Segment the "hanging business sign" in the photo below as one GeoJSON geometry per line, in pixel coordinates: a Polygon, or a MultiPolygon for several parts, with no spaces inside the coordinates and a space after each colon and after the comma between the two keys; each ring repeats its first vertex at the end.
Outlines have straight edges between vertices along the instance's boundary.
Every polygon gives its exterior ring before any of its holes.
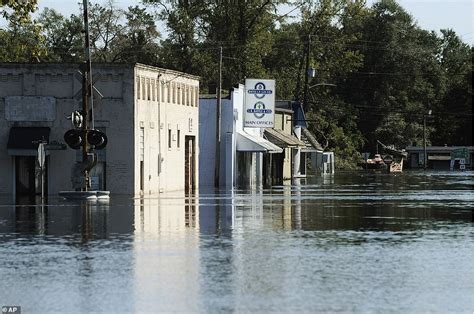
{"type": "Polygon", "coordinates": [[[244,127],[274,128],[275,97],[275,80],[246,79],[245,84],[245,94],[244,117],[244,127]]]}

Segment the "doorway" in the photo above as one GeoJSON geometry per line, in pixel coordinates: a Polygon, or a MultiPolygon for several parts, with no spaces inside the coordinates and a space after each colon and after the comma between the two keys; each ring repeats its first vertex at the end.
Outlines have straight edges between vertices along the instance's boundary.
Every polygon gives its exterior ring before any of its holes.
{"type": "Polygon", "coordinates": [[[44,169],[44,175],[42,176],[40,166],[37,163],[37,158],[34,156],[15,156],[15,194],[17,200],[34,200],[36,196],[41,196],[42,182],[42,178],[43,176],[44,184],[44,195],[48,195],[47,189],[48,185],[47,180],[47,170],[48,158],[46,158],[44,169]]]}
{"type": "Polygon", "coordinates": [[[196,188],[195,179],[196,175],[195,164],[196,155],[195,157],[195,136],[185,136],[185,175],[185,192],[190,193],[194,192],[196,188]]]}

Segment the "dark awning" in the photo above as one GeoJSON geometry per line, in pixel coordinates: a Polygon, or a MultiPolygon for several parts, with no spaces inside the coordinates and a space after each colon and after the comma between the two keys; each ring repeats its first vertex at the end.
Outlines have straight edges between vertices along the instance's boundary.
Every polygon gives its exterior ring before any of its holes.
{"type": "Polygon", "coordinates": [[[36,156],[38,147],[38,141],[42,141],[49,142],[50,128],[48,127],[12,127],[10,130],[7,146],[8,152],[9,155],[28,156],[36,156]]]}

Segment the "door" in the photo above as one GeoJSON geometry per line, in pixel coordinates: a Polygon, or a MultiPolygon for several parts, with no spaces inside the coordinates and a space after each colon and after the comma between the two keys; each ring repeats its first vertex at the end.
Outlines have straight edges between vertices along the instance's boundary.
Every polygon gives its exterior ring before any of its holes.
{"type": "Polygon", "coordinates": [[[196,175],[195,170],[195,136],[185,136],[185,172],[185,192],[190,193],[194,192],[196,187],[195,184],[195,179],[196,175]]]}
{"type": "Polygon", "coordinates": [[[43,185],[45,195],[47,195],[47,163],[48,158],[46,158],[43,177],[40,168],[37,164],[37,158],[34,156],[15,156],[15,188],[17,201],[20,200],[34,200],[36,196],[41,196],[42,180],[44,180],[43,185]]]}

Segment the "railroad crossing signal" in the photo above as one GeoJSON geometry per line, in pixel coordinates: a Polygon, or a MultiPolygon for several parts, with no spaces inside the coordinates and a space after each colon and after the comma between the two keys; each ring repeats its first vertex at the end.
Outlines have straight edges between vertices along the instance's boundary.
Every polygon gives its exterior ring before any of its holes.
{"type": "MultiPolygon", "coordinates": [[[[92,91],[94,99],[98,100],[102,100],[103,96],[100,92],[94,85],[101,77],[101,73],[96,73],[93,75],[92,82],[92,87],[93,91],[92,91]]],[[[82,82],[83,78],[83,73],[79,70],[75,73],[75,77],[78,81],[82,82]]],[[[74,96],[75,100],[80,100],[82,97],[82,93],[83,89],[81,88],[74,96]]]]}
{"type": "Polygon", "coordinates": [[[84,130],[72,129],[67,131],[64,135],[64,139],[70,148],[75,149],[80,149],[86,138],[88,143],[96,149],[101,149],[105,148],[108,142],[108,138],[107,138],[106,134],[101,131],[97,130],[84,130]]]}

